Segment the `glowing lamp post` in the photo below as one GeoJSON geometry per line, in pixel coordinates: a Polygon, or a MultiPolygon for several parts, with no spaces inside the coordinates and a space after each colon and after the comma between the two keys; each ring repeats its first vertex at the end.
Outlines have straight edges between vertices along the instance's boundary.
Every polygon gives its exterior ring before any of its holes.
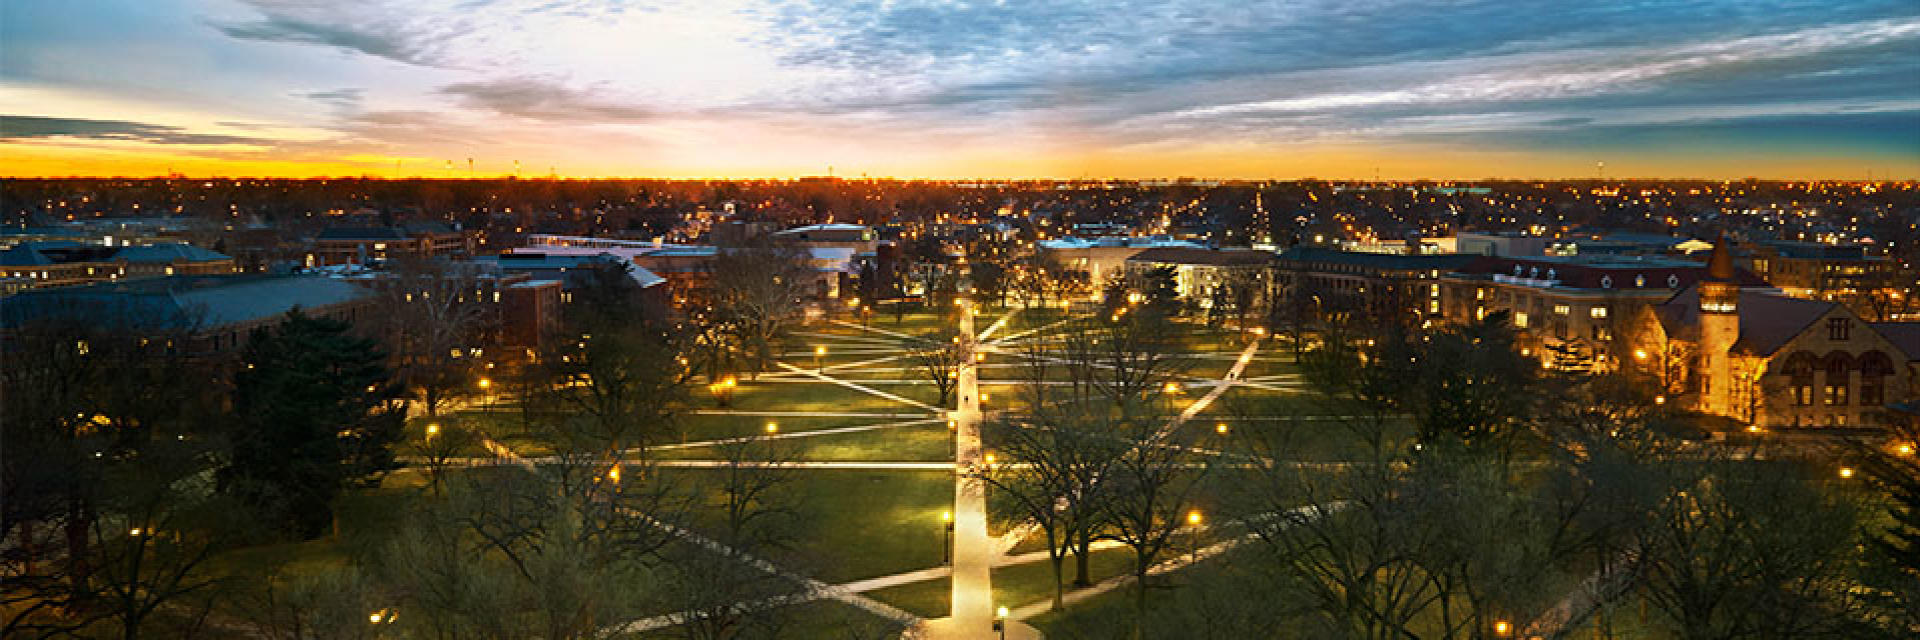
{"type": "Polygon", "coordinates": [[[1009,609],[1003,605],[997,608],[993,622],[992,630],[999,634],[1000,640],[1005,640],[1006,634],[1006,622],[1009,616],[1009,609]]]}
{"type": "Polygon", "coordinates": [[[827,347],[823,345],[816,345],[813,352],[816,365],[817,372],[824,373],[823,359],[827,352],[827,347]]]}
{"type": "Polygon", "coordinates": [[[954,517],[952,511],[948,510],[943,512],[941,517],[944,525],[945,536],[944,543],[942,547],[943,560],[943,564],[951,564],[952,541],[955,528],[954,517]]]}

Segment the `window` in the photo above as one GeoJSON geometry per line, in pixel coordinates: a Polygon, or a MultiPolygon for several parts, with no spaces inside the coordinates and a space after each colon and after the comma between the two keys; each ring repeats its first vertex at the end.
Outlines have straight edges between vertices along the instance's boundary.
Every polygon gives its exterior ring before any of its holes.
{"type": "Polygon", "coordinates": [[[1785,360],[1783,373],[1789,377],[1789,386],[1792,392],[1794,406],[1811,406],[1814,401],[1814,378],[1818,360],[1813,354],[1803,351],[1794,353],[1785,360]]]}
{"type": "Polygon", "coordinates": [[[1864,406],[1876,407],[1886,403],[1885,392],[1886,383],[1885,378],[1894,372],[1891,360],[1882,352],[1876,350],[1863,353],[1858,363],[1861,378],[1860,382],[1859,403],[1864,406]]]}
{"type": "Polygon", "coordinates": [[[1554,313],[1558,315],[1568,315],[1571,313],[1571,309],[1570,305],[1561,304],[1554,306],[1554,313]]]}
{"type": "Polygon", "coordinates": [[[1825,383],[1824,404],[1831,406],[1844,406],[1848,404],[1847,400],[1849,384],[1849,374],[1852,362],[1850,357],[1845,352],[1833,352],[1828,355],[1825,362],[1825,370],[1826,376],[1825,383]]]}
{"type": "Polygon", "coordinates": [[[1514,326],[1518,328],[1528,328],[1528,314],[1524,312],[1515,312],[1513,316],[1514,326]]]}
{"type": "Polygon", "coordinates": [[[1833,318],[1828,321],[1829,340],[1841,341],[1845,341],[1849,339],[1850,329],[1851,322],[1849,318],[1833,318]]]}
{"type": "Polygon", "coordinates": [[[1486,296],[1486,290],[1483,288],[1477,288],[1475,300],[1484,300],[1486,296]]]}
{"type": "Polygon", "coordinates": [[[1440,302],[1437,300],[1430,300],[1428,307],[1428,312],[1435,314],[1440,313],[1440,302]]]}
{"type": "Polygon", "coordinates": [[[1608,308],[1601,306],[1597,306],[1590,309],[1590,317],[1598,319],[1603,319],[1608,317],[1609,313],[1608,308]]]}

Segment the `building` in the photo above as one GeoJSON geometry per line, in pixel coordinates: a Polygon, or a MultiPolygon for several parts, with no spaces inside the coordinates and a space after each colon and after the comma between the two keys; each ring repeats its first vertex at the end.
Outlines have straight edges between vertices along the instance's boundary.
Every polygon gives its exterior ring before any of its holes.
{"type": "Polygon", "coordinates": [[[855,224],[817,224],[788,229],[770,234],[776,243],[792,243],[811,248],[839,248],[852,250],[854,254],[873,254],[878,244],[877,236],[871,227],[855,224]]]}
{"type": "Polygon", "coordinates": [[[19,290],[176,275],[204,275],[233,273],[237,271],[234,260],[225,255],[182,243],[113,246],[61,241],[24,242],[0,252],[0,278],[5,278],[9,289],[19,290]]]}
{"type": "Polygon", "coordinates": [[[1223,303],[1227,306],[1245,305],[1250,308],[1264,303],[1267,298],[1268,276],[1273,256],[1270,252],[1245,249],[1154,248],[1137,253],[1125,261],[1127,272],[1134,276],[1165,267],[1173,272],[1176,293],[1183,299],[1191,301],[1202,309],[1211,309],[1223,303]]]}
{"type": "Polygon", "coordinates": [[[1892,273],[1892,261],[1884,257],[1867,256],[1864,245],[1834,245],[1800,242],[1764,242],[1742,257],[1743,264],[1789,296],[1828,301],[1850,301],[1860,294],[1875,289],[1889,286],[1892,273]]]}
{"type": "Polygon", "coordinates": [[[1431,254],[1413,255],[1342,251],[1299,244],[1282,252],[1274,257],[1272,279],[1284,305],[1311,309],[1318,315],[1340,318],[1391,318],[1411,326],[1422,326],[1441,315],[1435,294],[1438,280],[1444,275],[1482,258],[1473,255],[1451,254],[1431,254]]]}
{"type": "Polygon", "coordinates": [[[1459,232],[1456,237],[1456,248],[1459,253],[1493,256],[1520,257],[1544,256],[1552,242],[1549,238],[1515,232],[1483,233],[1469,232],[1459,232]]]}
{"type": "Polygon", "coordinates": [[[1039,247],[1043,257],[1054,261],[1075,277],[1082,278],[1097,292],[1108,278],[1124,276],[1128,259],[1144,250],[1161,248],[1202,249],[1200,245],[1161,235],[1149,236],[1119,236],[1083,237],[1072,236],[1040,241],[1039,247]]]}
{"type": "Polygon", "coordinates": [[[392,227],[332,227],[324,230],[315,237],[306,259],[306,266],[330,266],[348,264],[365,264],[402,256],[425,258],[472,256],[477,249],[477,235],[452,224],[428,221],[408,223],[392,227]]]}
{"type": "MultiPolygon", "coordinates": [[[[1442,275],[1429,292],[1428,309],[1436,308],[1447,323],[1474,322],[1496,311],[1509,311],[1523,353],[1548,362],[1556,350],[1569,349],[1594,358],[1601,368],[1610,368],[1631,352],[1620,340],[1644,310],[1666,303],[1677,294],[1707,278],[1707,266],[1695,261],[1655,256],[1582,255],[1526,258],[1477,257],[1469,263],[1442,275]]],[[[1766,283],[1750,272],[1735,273],[1739,287],[1767,289],[1766,283]]]]}
{"type": "Polygon", "coordinates": [[[297,308],[311,316],[331,318],[352,323],[366,322],[376,311],[373,291],[346,281],[318,275],[180,275],[129,281],[102,282],[79,286],[34,290],[0,300],[0,330],[14,330],[32,323],[45,321],[101,322],[104,317],[131,327],[165,331],[186,331],[192,335],[190,343],[182,346],[191,353],[215,354],[239,350],[254,330],[279,323],[286,313],[297,308]]]}

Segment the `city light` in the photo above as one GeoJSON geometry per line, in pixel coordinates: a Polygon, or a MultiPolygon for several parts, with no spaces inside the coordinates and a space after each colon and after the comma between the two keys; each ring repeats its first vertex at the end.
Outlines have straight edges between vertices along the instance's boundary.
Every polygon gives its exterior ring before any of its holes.
{"type": "Polygon", "coordinates": [[[764,424],[764,431],[769,434],[773,434],[778,432],[778,423],[770,421],[764,424]]]}

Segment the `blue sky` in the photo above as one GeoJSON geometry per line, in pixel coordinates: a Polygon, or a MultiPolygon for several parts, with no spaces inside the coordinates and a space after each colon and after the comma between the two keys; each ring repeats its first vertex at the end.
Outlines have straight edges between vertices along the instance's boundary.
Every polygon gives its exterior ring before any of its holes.
{"type": "Polygon", "coordinates": [[[72,0],[0,4],[0,151],[12,175],[114,173],[462,175],[469,156],[483,173],[505,173],[518,160],[529,174],[707,176],[854,174],[902,176],[1120,176],[1324,177],[1584,177],[1603,160],[1610,175],[1721,177],[1920,177],[1920,1],[1605,2],[1321,0],[1217,2],[623,2],[603,0],[72,0]]]}

